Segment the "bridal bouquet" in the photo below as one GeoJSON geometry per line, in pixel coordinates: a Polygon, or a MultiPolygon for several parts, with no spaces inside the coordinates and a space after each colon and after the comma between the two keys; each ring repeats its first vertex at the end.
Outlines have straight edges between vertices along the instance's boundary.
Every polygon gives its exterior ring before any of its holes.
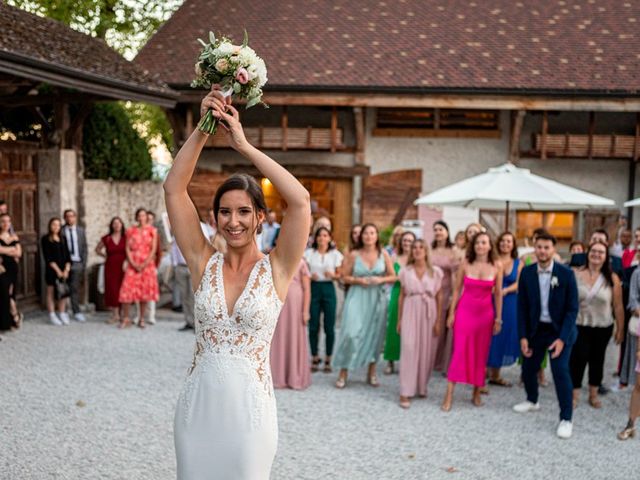
{"type": "MultiPolygon", "coordinates": [[[[212,32],[209,33],[209,44],[200,39],[197,40],[204,46],[195,65],[196,77],[190,86],[194,87],[202,87],[210,89],[213,84],[219,84],[224,95],[246,100],[246,109],[262,102],[262,87],[267,83],[267,73],[265,63],[248,44],[248,37],[245,30],[244,41],[241,46],[234,45],[227,37],[216,38],[212,32]]],[[[214,134],[216,130],[218,121],[209,110],[198,124],[198,128],[205,133],[214,134]]]]}

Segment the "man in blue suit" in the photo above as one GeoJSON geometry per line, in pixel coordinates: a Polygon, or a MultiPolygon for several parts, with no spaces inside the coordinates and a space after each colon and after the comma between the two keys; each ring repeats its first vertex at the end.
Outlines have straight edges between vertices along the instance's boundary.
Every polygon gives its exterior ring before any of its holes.
{"type": "Polygon", "coordinates": [[[537,373],[546,350],[550,350],[551,368],[560,408],[560,422],[557,429],[557,435],[561,438],[570,438],[572,434],[572,383],[569,368],[569,360],[572,348],[577,336],[576,321],[579,305],[575,276],[572,270],[554,261],[556,238],[552,235],[545,232],[537,237],[535,244],[535,252],[537,263],[524,268],[521,274],[518,287],[518,329],[523,357],[522,374],[528,400],[513,407],[514,411],[521,413],[539,410],[537,373]]]}

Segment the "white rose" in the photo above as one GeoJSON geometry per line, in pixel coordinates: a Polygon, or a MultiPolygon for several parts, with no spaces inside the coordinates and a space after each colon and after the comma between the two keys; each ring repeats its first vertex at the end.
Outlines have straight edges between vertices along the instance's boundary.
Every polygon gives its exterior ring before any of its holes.
{"type": "Polygon", "coordinates": [[[226,56],[231,55],[234,51],[234,47],[231,43],[227,42],[223,42],[215,49],[214,50],[214,55],[219,56],[226,56]]]}
{"type": "Polygon", "coordinates": [[[221,73],[226,73],[226,72],[229,67],[229,63],[227,59],[225,58],[221,58],[216,62],[215,66],[216,70],[217,70],[221,73]]]}

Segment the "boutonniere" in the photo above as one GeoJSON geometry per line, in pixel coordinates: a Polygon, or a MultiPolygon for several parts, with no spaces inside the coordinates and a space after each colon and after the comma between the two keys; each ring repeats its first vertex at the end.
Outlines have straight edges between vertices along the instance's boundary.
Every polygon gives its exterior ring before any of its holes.
{"type": "Polygon", "coordinates": [[[558,286],[559,285],[559,281],[557,276],[553,276],[551,279],[551,288],[554,288],[558,286]]]}

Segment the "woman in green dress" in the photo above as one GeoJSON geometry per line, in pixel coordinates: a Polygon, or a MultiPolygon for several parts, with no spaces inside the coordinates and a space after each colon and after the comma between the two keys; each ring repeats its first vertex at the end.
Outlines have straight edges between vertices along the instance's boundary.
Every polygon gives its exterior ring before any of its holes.
{"type": "Polygon", "coordinates": [[[343,264],[343,281],[350,286],[344,302],[338,339],[332,363],[334,367],[341,370],[335,387],[342,389],[346,386],[348,371],[368,366],[367,383],[375,387],[379,386],[376,374],[376,363],[381,353],[384,337],[387,314],[387,297],[384,290],[384,284],[396,282],[396,277],[390,256],[380,246],[377,226],[370,224],[365,224],[362,229],[356,249],[348,253],[343,264]]]}
{"type": "MultiPolygon", "coordinates": [[[[384,358],[388,363],[384,371],[385,375],[394,373],[394,362],[399,361],[400,357],[400,336],[397,331],[398,311],[398,302],[400,291],[400,282],[396,281],[391,291],[388,309],[387,326],[384,350],[384,358]]],[[[395,275],[398,276],[401,269],[406,266],[412,243],[417,239],[413,232],[406,231],[400,237],[392,259],[395,275]]]]}

